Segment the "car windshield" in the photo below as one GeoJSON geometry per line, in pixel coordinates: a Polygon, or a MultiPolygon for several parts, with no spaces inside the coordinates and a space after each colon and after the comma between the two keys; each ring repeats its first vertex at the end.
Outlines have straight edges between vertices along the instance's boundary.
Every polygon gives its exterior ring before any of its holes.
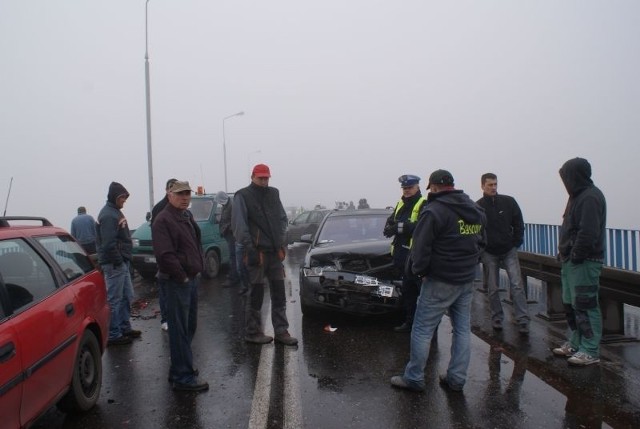
{"type": "Polygon", "coordinates": [[[318,233],[318,239],[317,244],[333,243],[338,244],[345,244],[355,242],[370,240],[384,240],[383,231],[388,215],[384,214],[360,215],[355,214],[351,216],[334,216],[327,218],[321,229],[318,233]]]}
{"type": "Polygon", "coordinates": [[[189,209],[193,215],[195,221],[206,221],[210,219],[211,213],[214,203],[211,199],[199,198],[198,199],[194,198],[191,202],[189,209]]]}

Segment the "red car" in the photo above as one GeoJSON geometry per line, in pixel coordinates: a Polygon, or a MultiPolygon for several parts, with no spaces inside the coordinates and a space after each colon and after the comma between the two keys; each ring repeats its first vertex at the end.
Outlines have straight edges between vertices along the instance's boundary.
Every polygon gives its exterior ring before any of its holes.
{"type": "Polygon", "coordinates": [[[64,411],[84,411],[93,407],[98,399],[102,383],[102,354],[106,347],[110,314],[103,277],[78,243],[63,229],[55,227],[46,219],[30,217],[0,217],[0,427],[10,429],[27,427],[39,416],[55,404],[64,411]]]}

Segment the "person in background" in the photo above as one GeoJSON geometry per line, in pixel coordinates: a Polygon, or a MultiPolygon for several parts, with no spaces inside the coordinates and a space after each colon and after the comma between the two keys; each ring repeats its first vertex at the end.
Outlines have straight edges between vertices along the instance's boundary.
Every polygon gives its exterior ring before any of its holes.
{"type": "Polygon", "coordinates": [[[236,253],[236,246],[231,225],[232,207],[232,203],[227,193],[222,191],[221,191],[216,194],[215,201],[222,207],[219,224],[220,233],[227,243],[229,251],[229,271],[227,279],[223,284],[224,288],[232,287],[240,283],[240,275],[237,268],[236,253]]]}
{"type": "Polygon", "coordinates": [[[413,274],[423,279],[411,333],[410,358],[403,375],[393,376],[390,381],[393,387],[415,391],[423,391],[425,387],[424,373],[430,346],[430,341],[443,315],[448,311],[453,329],[451,353],[447,374],[440,376],[440,386],[455,391],[462,391],[466,380],[470,357],[470,313],[473,294],[473,284],[481,250],[484,245],[484,232],[486,220],[483,210],[461,190],[455,190],[453,175],[445,170],[436,170],[430,175],[427,189],[431,190],[414,231],[410,257],[412,262],[411,267],[413,274]]]}
{"type": "Polygon", "coordinates": [[[602,335],[602,317],[599,301],[599,280],[604,261],[606,241],[606,201],[602,192],[593,183],[591,176],[592,172],[590,163],[584,158],[574,158],[564,163],[559,172],[560,176],[569,196],[563,217],[563,222],[560,230],[558,259],[562,261],[561,274],[563,301],[567,320],[572,333],[568,341],[561,346],[552,350],[554,355],[569,358],[567,363],[577,366],[586,366],[600,362],[600,342],[602,335]]]}
{"type": "Polygon", "coordinates": [[[200,275],[204,267],[204,258],[195,221],[187,209],[191,201],[192,190],[188,182],[175,181],[168,192],[168,204],[158,215],[152,226],[152,237],[154,252],[158,265],[158,281],[166,291],[166,305],[171,361],[169,377],[173,390],[184,391],[203,391],[209,388],[208,383],[197,381],[198,372],[193,366],[193,356],[191,345],[197,326],[198,295],[197,290],[200,275]]]}
{"type": "Polygon", "coordinates": [[[80,206],[77,210],[77,216],[72,220],[71,224],[70,233],[88,254],[96,254],[96,232],[95,228],[96,224],[95,220],[91,215],[87,214],[85,206],[80,206]]]}
{"type": "Polygon", "coordinates": [[[130,271],[130,266],[132,243],[127,221],[121,210],[129,197],[129,193],[124,186],[117,182],[112,182],[109,187],[106,205],[100,211],[96,225],[96,241],[98,256],[98,262],[104,275],[111,316],[110,320],[108,345],[114,345],[131,344],[132,338],[141,337],[141,331],[132,329],[130,318],[130,308],[133,297],[133,288],[130,271]]]}
{"type": "Polygon", "coordinates": [[[497,194],[498,183],[496,174],[486,173],[481,176],[481,186],[484,196],[476,202],[485,210],[487,221],[486,229],[487,235],[487,244],[481,258],[486,276],[493,330],[502,330],[504,315],[499,293],[500,275],[500,266],[504,266],[510,285],[510,295],[514,304],[515,318],[518,324],[520,333],[526,336],[529,332],[529,323],[530,319],[527,307],[527,299],[524,287],[517,251],[524,241],[524,224],[522,212],[516,200],[512,196],[497,194]]]}
{"type": "Polygon", "coordinates": [[[393,237],[391,251],[395,267],[402,275],[402,295],[405,313],[404,323],[394,328],[395,332],[404,333],[411,332],[419,289],[419,279],[415,276],[405,272],[405,268],[412,243],[413,232],[421,210],[427,200],[421,194],[419,182],[421,177],[413,175],[403,175],[398,178],[402,191],[402,196],[396,205],[394,211],[388,218],[383,231],[385,237],[393,237]]]}
{"type": "Polygon", "coordinates": [[[274,338],[265,334],[262,323],[261,310],[263,302],[265,282],[268,280],[271,299],[271,316],[275,337],[275,341],[287,345],[296,345],[298,340],[287,332],[289,325],[286,313],[286,298],[283,261],[285,257],[287,217],[277,188],[269,187],[270,169],[266,164],[258,164],[253,167],[250,185],[239,190],[233,197],[232,219],[233,233],[237,242],[243,246],[244,262],[249,275],[248,310],[246,317],[245,341],[256,344],[270,343],[274,338]]]}
{"type": "MultiPolygon", "coordinates": [[[[152,226],[155,219],[158,215],[167,205],[169,201],[168,198],[171,186],[179,180],[171,177],[166,183],[165,192],[165,196],[152,208],[151,217],[149,221],[151,226],[152,226]]],[[[161,318],[160,317],[161,328],[163,331],[167,331],[168,327],[166,311],[166,291],[164,287],[165,283],[163,282],[158,282],[158,291],[160,312],[161,318]]],[[[156,274],[157,279],[158,274],[156,274]]]]}

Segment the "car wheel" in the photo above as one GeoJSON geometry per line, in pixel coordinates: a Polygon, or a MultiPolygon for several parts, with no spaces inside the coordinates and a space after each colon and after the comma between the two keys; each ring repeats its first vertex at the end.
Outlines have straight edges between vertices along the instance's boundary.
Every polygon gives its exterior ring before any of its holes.
{"type": "Polygon", "coordinates": [[[83,335],[80,341],[73,370],[73,374],[69,390],[65,396],[58,402],[58,408],[66,412],[86,411],[93,407],[96,403],[100,393],[102,381],[102,361],[101,351],[96,337],[90,330],[86,330],[83,335]]]}
{"type": "Polygon", "coordinates": [[[203,276],[207,278],[214,278],[218,276],[220,269],[220,263],[218,254],[214,250],[210,250],[206,255],[205,259],[203,276]]]}

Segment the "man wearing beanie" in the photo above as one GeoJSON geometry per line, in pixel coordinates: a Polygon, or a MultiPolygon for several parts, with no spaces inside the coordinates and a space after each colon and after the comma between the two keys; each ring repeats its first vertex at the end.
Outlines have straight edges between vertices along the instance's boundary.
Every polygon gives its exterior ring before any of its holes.
{"type": "Polygon", "coordinates": [[[121,210],[129,196],[128,192],[121,183],[113,182],[109,186],[107,202],[98,215],[96,226],[96,242],[98,254],[98,262],[104,275],[111,314],[109,332],[108,345],[119,345],[132,343],[132,338],[140,337],[141,331],[132,329],[130,321],[130,307],[133,296],[133,288],[130,273],[130,266],[132,244],[130,233],[126,219],[121,210]]]}

